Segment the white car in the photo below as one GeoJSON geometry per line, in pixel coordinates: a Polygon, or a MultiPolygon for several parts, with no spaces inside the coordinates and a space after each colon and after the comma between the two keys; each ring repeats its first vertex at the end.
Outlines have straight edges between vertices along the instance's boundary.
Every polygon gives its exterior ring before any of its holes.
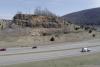
{"type": "Polygon", "coordinates": [[[87,48],[83,48],[82,47],[81,52],[90,52],[91,50],[87,48]]]}

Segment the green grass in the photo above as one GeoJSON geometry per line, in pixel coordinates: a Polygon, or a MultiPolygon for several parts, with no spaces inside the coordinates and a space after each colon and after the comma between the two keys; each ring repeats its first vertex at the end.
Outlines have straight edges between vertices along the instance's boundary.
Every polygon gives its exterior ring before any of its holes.
{"type": "Polygon", "coordinates": [[[43,61],[31,62],[27,63],[17,64],[5,66],[0,66],[1,67],[100,67],[100,53],[96,54],[90,55],[75,57],[72,57],[59,59],[51,60],[43,61]]]}

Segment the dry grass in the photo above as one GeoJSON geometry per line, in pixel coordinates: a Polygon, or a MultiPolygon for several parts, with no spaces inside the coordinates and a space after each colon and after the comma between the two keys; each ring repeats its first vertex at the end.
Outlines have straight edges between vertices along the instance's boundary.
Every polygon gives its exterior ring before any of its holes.
{"type": "MultiPolygon", "coordinates": [[[[87,32],[78,32],[80,33],[75,33],[61,34],[58,35],[57,33],[56,37],[55,35],[41,36],[30,36],[32,35],[24,36],[0,36],[0,47],[24,47],[36,45],[49,45],[54,43],[69,42],[75,42],[87,40],[92,39],[94,39],[92,36],[92,34],[90,34],[87,32]],[[51,42],[50,39],[52,36],[55,37],[55,40],[54,42],[51,42]]],[[[100,32],[98,32],[97,31],[96,36],[95,38],[100,38],[100,32]]]]}
{"type": "Polygon", "coordinates": [[[61,59],[49,60],[45,61],[31,62],[27,63],[17,64],[5,66],[0,66],[3,67],[100,67],[100,53],[96,54],[88,55],[84,56],[74,57],[65,58],[61,59]]]}

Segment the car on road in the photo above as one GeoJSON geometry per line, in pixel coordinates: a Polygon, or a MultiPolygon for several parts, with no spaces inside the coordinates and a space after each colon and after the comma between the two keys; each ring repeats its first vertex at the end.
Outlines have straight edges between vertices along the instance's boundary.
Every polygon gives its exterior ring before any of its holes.
{"type": "Polygon", "coordinates": [[[0,51],[6,51],[6,48],[0,48],[0,51]]]}
{"type": "Polygon", "coordinates": [[[91,50],[87,48],[83,48],[82,47],[81,52],[90,52],[91,50]]]}
{"type": "Polygon", "coordinates": [[[37,46],[33,46],[32,49],[38,48],[37,47],[37,46]]]}

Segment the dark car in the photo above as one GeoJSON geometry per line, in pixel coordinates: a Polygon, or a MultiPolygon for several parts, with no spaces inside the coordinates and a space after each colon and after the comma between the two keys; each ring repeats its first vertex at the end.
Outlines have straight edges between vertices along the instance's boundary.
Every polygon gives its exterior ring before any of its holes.
{"type": "Polygon", "coordinates": [[[6,48],[0,48],[0,51],[6,51],[6,48]]]}
{"type": "Polygon", "coordinates": [[[37,46],[33,46],[32,49],[38,48],[37,47],[37,46]]]}

